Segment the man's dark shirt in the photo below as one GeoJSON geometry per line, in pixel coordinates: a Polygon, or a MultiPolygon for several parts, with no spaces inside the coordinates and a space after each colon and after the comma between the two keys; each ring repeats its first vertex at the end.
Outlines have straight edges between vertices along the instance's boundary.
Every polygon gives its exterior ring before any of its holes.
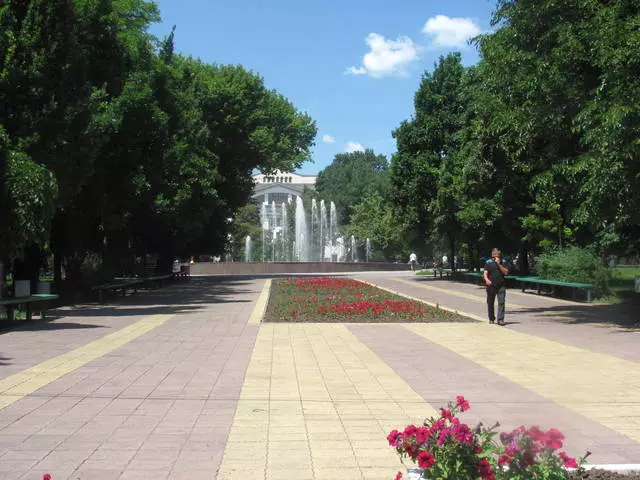
{"type": "Polygon", "coordinates": [[[489,279],[494,287],[500,287],[504,285],[504,276],[502,272],[498,267],[498,266],[493,259],[486,260],[485,269],[488,273],[489,279]]]}

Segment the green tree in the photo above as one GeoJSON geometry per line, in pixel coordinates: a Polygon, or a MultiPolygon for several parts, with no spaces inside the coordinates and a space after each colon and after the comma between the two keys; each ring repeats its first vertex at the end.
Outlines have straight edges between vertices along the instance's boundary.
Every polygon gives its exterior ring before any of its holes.
{"type": "Polygon", "coordinates": [[[362,245],[368,237],[371,242],[373,251],[372,258],[382,260],[391,260],[398,257],[405,258],[408,254],[403,229],[397,214],[381,192],[369,191],[364,197],[361,202],[353,207],[350,224],[346,227],[345,232],[347,236],[353,236],[359,239],[362,245]]]}
{"type": "Polygon", "coordinates": [[[333,201],[336,205],[338,216],[339,225],[346,225],[350,223],[351,217],[351,209],[360,202],[368,191],[377,191],[386,180],[386,172],[388,168],[388,163],[385,155],[376,155],[373,150],[368,149],[363,152],[344,153],[335,155],[333,162],[319,173],[316,182],[316,197],[323,199],[327,202],[333,201]]]}
{"type": "Polygon", "coordinates": [[[457,214],[460,208],[461,194],[461,178],[463,162],[461,155],[463,132],[469,113],[467,89],[467,71],[461,62],[461,54],[457,52],[440,58],[432,73],[425,72],[419,89],[415,96],[415,113],[413,119],[402,124],[394,134],[398,142],[398,153],[392,161],[392,199],[397,208],[405,212],[404,223],[413,227],[416,237],[424,243],[430,235],[447,238],[452,259],[456,254],[456,242],[460,237],[461,225],[457,214]]]}

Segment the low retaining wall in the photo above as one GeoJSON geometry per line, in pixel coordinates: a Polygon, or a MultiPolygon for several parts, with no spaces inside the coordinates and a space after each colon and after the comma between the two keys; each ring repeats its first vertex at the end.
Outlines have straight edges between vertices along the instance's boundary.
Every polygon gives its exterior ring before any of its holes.
{"type": "Polygon", "coordinates": [[[297,263],[293,262],[271,263],[255,263],[233,262],[231,263],[200,263],[192,264],[190,270],[192,275],[241,275],[264,274],[283,274],[326,273],[371,271],[406,271],[410,269],[409,264],[379,263],[375,262],[361,263],[315,262],[297,263]]]}

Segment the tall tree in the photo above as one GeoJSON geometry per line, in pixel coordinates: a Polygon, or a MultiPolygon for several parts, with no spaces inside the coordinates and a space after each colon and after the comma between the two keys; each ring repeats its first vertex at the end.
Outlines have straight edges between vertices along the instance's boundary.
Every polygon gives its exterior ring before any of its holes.
{"type": "Polygon", "coordinates": [[[459,51],[440,58],[432,72],[425,72],[419,89],[415,96],[415,114],[413,120],[403,123],[394,134],[398,142],[398,153],[392,161],[392,179],[394,204],[400,209],[405,211],[405,222],[412,224],[424,243],[431,233],[447,238],[452,260],[456,254],[456,242],[459,238],[461,227],[457,214],[460,207],[460,179],[463,160],[460,155],[464,126],[469,114],[468,97],[465,93],[467,71],[461,62],[459,51]]]}
{"type": "Polygon", "coordinates": [[[319,173],[315,185],[317,197],[323,199],[327,202],[331,201],[335,202],[338,215],[338,220],[341,225],[346,225],[350,223],[352,214],[351,209],[361,201],[367,191],[377,191],[386,180],[385,172],[389,166],[385,155],[376,155],[373,150],[368,149],[364,152],[342,153],[335,156],[333,162],[319,173]]]}

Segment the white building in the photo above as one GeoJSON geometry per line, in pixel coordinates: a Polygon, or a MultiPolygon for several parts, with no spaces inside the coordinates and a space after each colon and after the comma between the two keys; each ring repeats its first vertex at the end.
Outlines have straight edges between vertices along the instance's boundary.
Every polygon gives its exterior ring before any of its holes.
{"type": "Polygon", "coordinates": [[[275,202],[278,205],[289,200],[289,196],[294,203],[297,196],[301,196],[305,188],[314,188],[317,176],[315,175],[305,175],[293,173],[285,173],[277,171],[272,175],[262,174],[254,174],[253,179],[255,184],[252,200],[258,204],[275,202]]]}

